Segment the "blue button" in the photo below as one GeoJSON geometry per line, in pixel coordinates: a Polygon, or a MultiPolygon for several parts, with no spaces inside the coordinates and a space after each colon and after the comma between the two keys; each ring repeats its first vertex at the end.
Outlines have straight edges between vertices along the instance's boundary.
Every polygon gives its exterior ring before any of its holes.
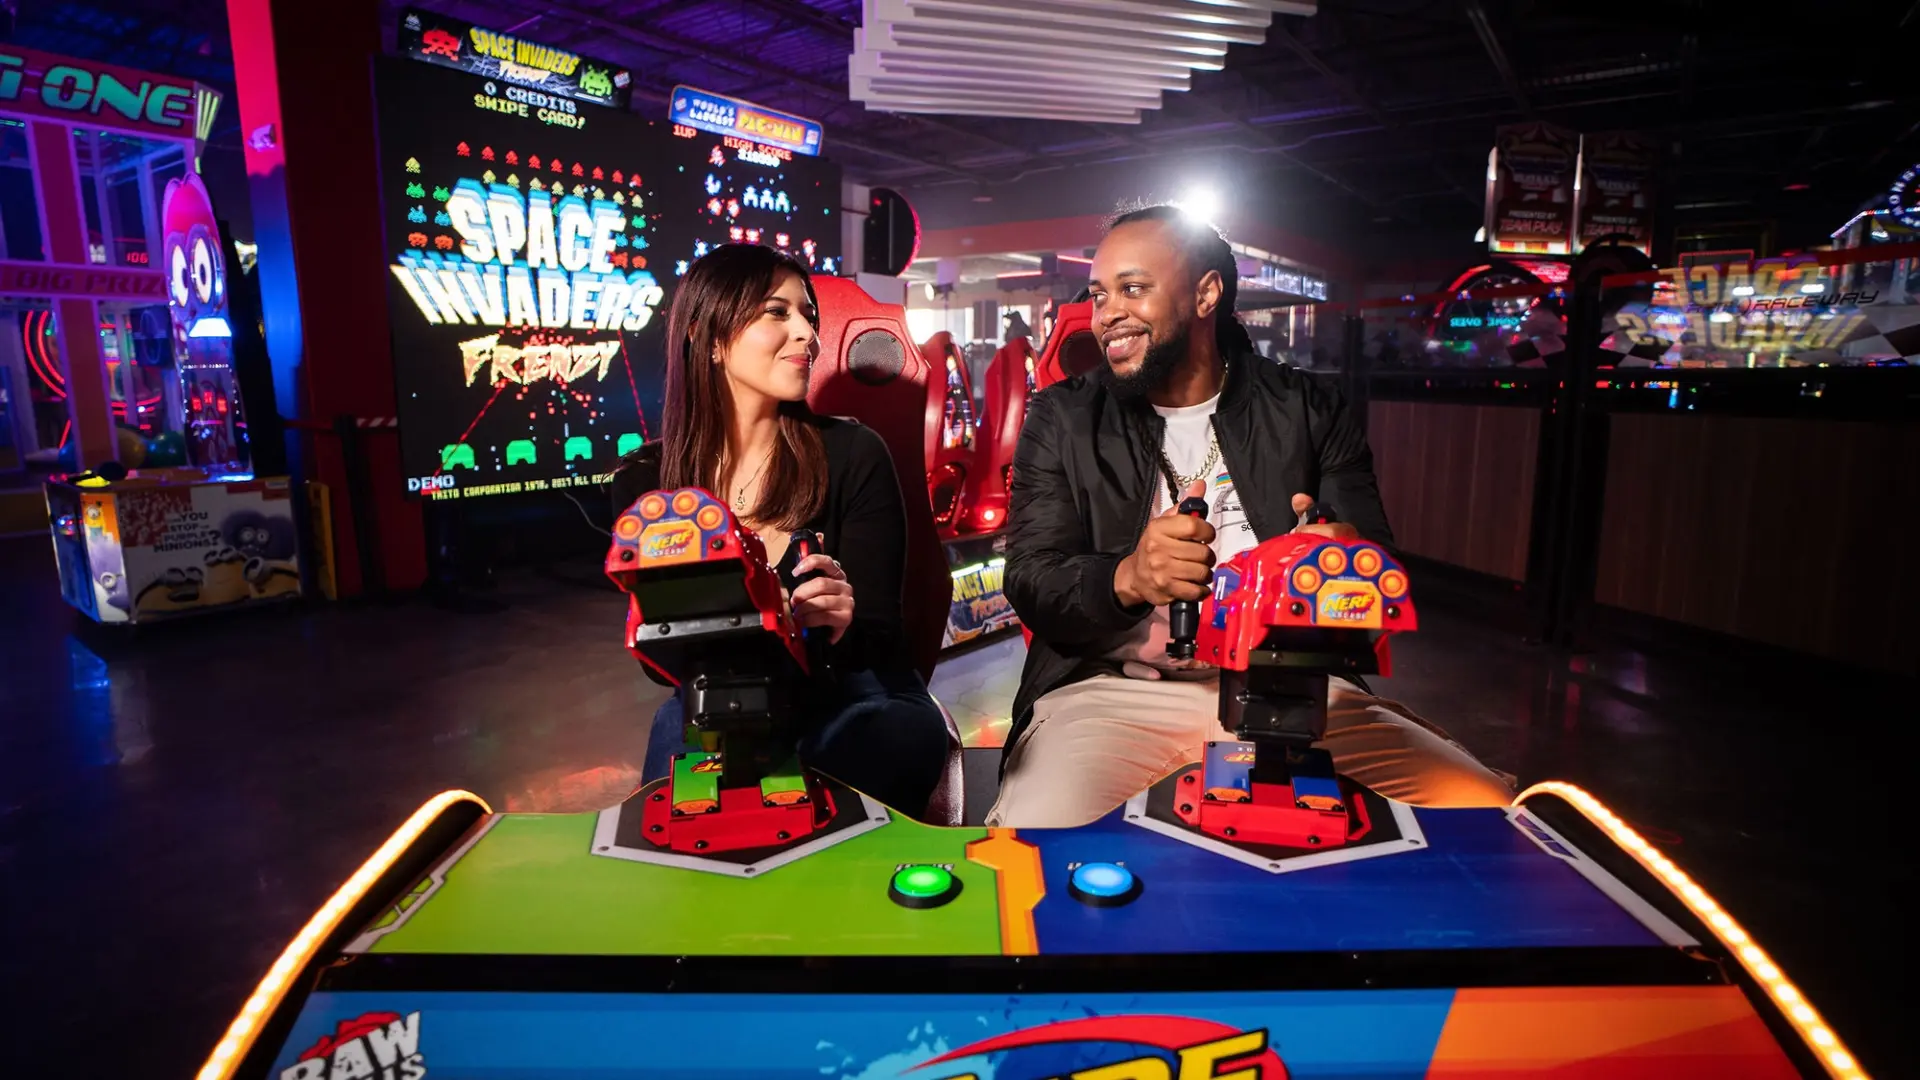
{"type": "Polygon", "coordinates": [[[1113,863],[1086,863],[1075,869],[1070,876],[1069,891],[1077,899],[1094,906],[1116,906],[1131,902],[1140,892],[1140,882],[1131,871],[1124,867],[1113,863]]]}

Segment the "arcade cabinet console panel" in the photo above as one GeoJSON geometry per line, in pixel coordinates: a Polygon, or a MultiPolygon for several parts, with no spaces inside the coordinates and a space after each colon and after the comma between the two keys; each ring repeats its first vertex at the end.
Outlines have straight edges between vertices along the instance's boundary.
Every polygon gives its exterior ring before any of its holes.
{"type": "MultiPolygon", "coordinates": [[[[1369,1075],[1422,1077],[1865,1078],[1839,1038],[1761,947],[1708,893],[1591,795],[1567,784],[1539,784],[1506,808],[1432,809],[1400,804],[1318,768],[1308,741],[1324,718],[1324,689],[1304,682],[1379,666],[1385,634],[1416,619],[1404,570],[1376,546],[1286,535],[1222,566],[1212,599],[1178,621],[1198,656],[1223,660],[1222,719],[1239,735],[1088,825],[1075,828],[929,828],[818,777],[770,787],[722,767],[649,783],[620,805],[592,814],[498,814],[464,791],[432,799],[337,892],[281,955],[200,1072],[201,1080],[476,1073],[511,1061],[526,1076],[742,1075],[776,1069],[879,1079],[1169,1075],[1168,1055],[1204,1074],[1260,1078],[1369,1075]],[[744,847],[661,842],[655,797],[705,819],[766,818],[787,799],[812,829],[744,847]],[[725,1038],[660,1038],[673,1031],[721,1032],[725,1038]]],[[[632,634],[652,663],[724,663],[772,683],[807,669],[737,534],[738,558],[718,557],[713,593],[690,618],[736,617],[765,646],[749,672],[721,638],[664,659],[650,651],[673,633],[632,634]]],[[[729,544],[724,509],[694,493],[665,492],[654,538],[663,557],[686,559],[694,537],[668,511],[683,501],[705,549],[729,544]]],[[[691,561],[631,577],[642,627],[670,602],[645,591],[693,572],[691,561]]],[[[707,711],[728,759],[756,735],[743,706],[707,711]]],[[[650,542],[645,512],[628,531],[638,565],[650,542]]]]}

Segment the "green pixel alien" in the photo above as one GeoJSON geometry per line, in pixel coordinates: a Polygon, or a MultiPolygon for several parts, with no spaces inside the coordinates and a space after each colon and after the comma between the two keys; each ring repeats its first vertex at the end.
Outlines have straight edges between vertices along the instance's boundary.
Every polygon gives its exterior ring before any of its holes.
{"type": "Polygon", "coordinates": [[[613,90],[613,84],[607,72],[588,65],[580,77],[579,86],[582,92],[602,97],[610,96],[613,90]]]}

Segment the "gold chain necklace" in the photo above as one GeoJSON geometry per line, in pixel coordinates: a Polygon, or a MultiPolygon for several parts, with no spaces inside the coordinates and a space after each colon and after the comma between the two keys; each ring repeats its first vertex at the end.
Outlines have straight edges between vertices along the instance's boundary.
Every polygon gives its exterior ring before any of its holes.
{"type": "MultiPolygon", "coordinates": [[[[1210,416],[1208,422],[1209,444],[1208,455],[1198,470],[1190,475],[1182,475],[1175,470],[1166,452],[1164,438],[1158,452],[1162,469],[1169,487],[1169,501],[1177,503],[1184,491],[1194,483],[1208,478],[1220,458],[1220,448],[1216,429],[1210,416]]],[[[1223,392],[1228,368],[1227,362],[1223,356],[1221,388],[1223,392]]]]}
{"type": "Polygon", "coordinates": [[[759,477],[770,461],[776,447],[777,443],[770,447],[753,475],[736,488],[733,500],[733,507],[737,513],[744,513],[747,509],[745,498],[745,492],[759,477]]]}
{"type": "Polygon", "coordinates": [[[1160,451],[1161,464],[1169,484],[1171,496],[1175,498],[1188,487],[1196,482],[1207,478],[1219,459],[1220,451],[1217,435],[1209,419],[1209,450],[1208,455],[1198,470],[1190,475],[1183,475],[1176,472],[1167,456],[1163,445],[1160,451]]]}

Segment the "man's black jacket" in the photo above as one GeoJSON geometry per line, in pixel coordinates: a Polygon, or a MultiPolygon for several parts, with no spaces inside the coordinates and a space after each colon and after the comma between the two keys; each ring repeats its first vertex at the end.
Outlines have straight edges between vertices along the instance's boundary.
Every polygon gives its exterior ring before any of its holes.
{"type": "MultiPolygon", "coordinates": [[[[1076,376],[1037,395],[1028,410],[1014,458],[1004,592],[1033,637],[1014,704],[1014,722],[1006,743],[1011,748],[1029,722],[1035,701],[1055,688],[1118,668],[1101,657],[1152,610],[1149,606],[1122,607],[1112,592],[1115,568],[1134,549],[1148,518],[1157,486],[1166,486],[1157,460],[1165,423],[1145,402],[1127,403],[1115,399],[1095,376],[1076,376]]],[[[1297,493],[1310,494],[1369,539],[1389,546],[1393,539],[1378,493],[1369,445],[1341,398],[1298,370],[1249,353],[1232,356],[1214,423],[1223,459],[1256,537],[1263,541],[1295,527],[1290,498],[1297,493]]]]}

